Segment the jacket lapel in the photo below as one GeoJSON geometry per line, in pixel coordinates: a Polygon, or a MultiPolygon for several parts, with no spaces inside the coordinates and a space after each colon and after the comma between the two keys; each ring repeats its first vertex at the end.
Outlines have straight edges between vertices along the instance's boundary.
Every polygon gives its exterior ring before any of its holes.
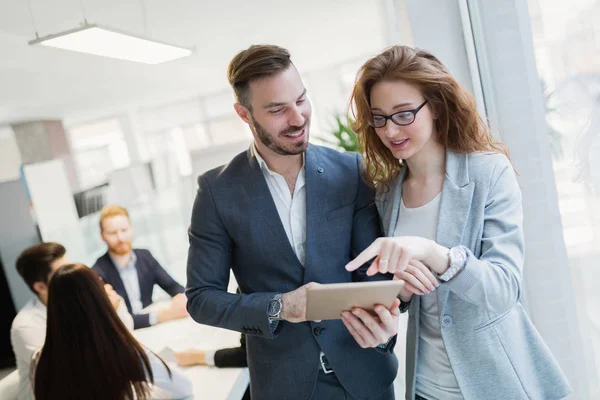
{"type": "Polygon", "coordinates": [[[313,265],[314,258],[315,254],[313,250],[316,246],[316,242],[319,237],[318,230],[327,225],[322,223],[323,215],[326,209],[325,205],[327,197],[326,194],[328,190],[328,183],[327,176],[328,172],[322,164],[317,148],[309,145],[305,155],[306,197],[306,241],[305,266],[313,265]]]}
{"type": "Polygon", "coordinates": [[[400,173],[400,174],[395,180],[390,183],[390,191],[384,196],[382,198],[383,203],[381,209],[383,210],[382,221],[388,221],[383,228],[385,236],[393,236],[398,223],[402,192],[402,185],[407,173],[407,169],[403,168],[400,173]]]}
{"type": "MultiPolygon", "coordinates": [[[[293,255],[293,259],[297,261],[298,266],[302,267],[289,241],[270,191],[257,159],[254,155],[252,145],[247,153],[250,168],[247,169],[245,179],[243,179],[243,185],[245,192],[254,208],[258,210],[275,240],[279,249],[283,252],[293,255]]],[[[268,244],[273,246],[273,243],[268,244]]]]}
{"type": "Polygon", "coordinates": [[[135,266],[136,272],[138,278],[138,282],[140,290],[140,298],[142,303],[142,307],[148,307],[152,302],[152,294],[154,283],[154,271],[149,270],[137,251],[133,250],[135,254],[136,258],[135,266]],[[150,284],[147,282],[150,281],[150,284]]]}
{"type": "Polygon", "coordinates": [[[110,282],[112,282],[113,289],[125,300],[129,313],[132,310],[130,300],[125,289],[124,284],[118,271],[117,266],[113,263],[112,259],[107,252],[104,256],[108,267],[106,272],[109,277],[110,282]]]}
{"type": "Polygon", "coordinates": [[[437,243],[450,248],[461,244],[471,205],[475,184],[469,181],[468,170],[468,154],[460,154],[448,151],[446,159],[446,175],[443,186],[436,238],[437,243]]]}
{"type": "MultiPolygon", "coordinates": [[[[436,242],[441,245],[450,248],[461,244],[469,215],[475,186],[475,183],[469,181],[468,170],[468,155],[456,153],[448,151],[446,158],[446,176],[444,181],[437,228],[436,242]]],[[[441,316],[444,310],[449,291],[445,285],[441,285],[438,289],[437,296],[438,309],[441,316]]]]}

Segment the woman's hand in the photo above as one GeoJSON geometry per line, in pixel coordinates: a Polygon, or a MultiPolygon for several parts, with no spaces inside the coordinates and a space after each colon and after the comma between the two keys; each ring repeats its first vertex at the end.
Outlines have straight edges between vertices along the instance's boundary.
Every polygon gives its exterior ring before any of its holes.
{"type": "Polygon", "coordinates": [[[399,295],[400,299],[404,302],[409,302],[414,294],[421,295],[431,292],[440,285],[432,272],[422,263],[416,260],[411,260],[405,270],[394,274],[394,280],[403,280],[404,284],[399,295]]]}
{"type": "Polygon", "coordinates": [[[352,261],[345,266],[348,271],[354,271],[374,257],[376,258],[367,271],[367,275],[370,276],[380,273],[394,273],[404,271],[408,266],[410,260],[416,260],[421,261],[439,274],[442,274],[449,266],[448,255],[449,250],[431,240],[420,237],[412,236],[402,236],[400,237],[378,238],[352,261]]]}

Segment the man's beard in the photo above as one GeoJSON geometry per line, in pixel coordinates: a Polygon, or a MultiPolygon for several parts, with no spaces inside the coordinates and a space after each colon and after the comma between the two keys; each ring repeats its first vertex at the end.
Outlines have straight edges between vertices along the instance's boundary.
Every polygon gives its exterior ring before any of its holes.
{"type": "MultiPolygon", "coordinates": [[[[308,129],[311,120],[307,118],[303,126],[292,126],[282,131],[276,136],[271,134],[252,117],[253,127],[260,141],[268,148],[280,155],[288,156],[289,155],[296,155],[304,153],[308,146],[308,140],[296,143],[292,143],[288,147],[277,143],[276,138],[280,135],[294,133],[302,130],[303,129],[308,129]]],[[[308,130],[305,134],[307,135],[306,139],[308,139],[308,130]]]]}
{"type": "Polygon", "coordinates": [[[132,243],[130,242],[121,242],[119,245],[111,247],[108,249],[113,253],[119,255],[124,255],[129,253],[132,249],[132,243]]]}

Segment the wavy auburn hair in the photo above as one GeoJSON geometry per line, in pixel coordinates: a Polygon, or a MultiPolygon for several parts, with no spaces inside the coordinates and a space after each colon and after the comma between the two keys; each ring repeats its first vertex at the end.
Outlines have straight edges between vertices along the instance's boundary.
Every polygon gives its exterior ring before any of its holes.
{"type": "Polygon", "coordinates": [[[370,97],[373,86],[378,82],[401,80],[417,87],[436,116],[435,125],[437,133],[436,139],[448,150],[465,153],[484,151],[499,152],[508,156],[505,146],[494,140],[486,123],[479,115],[474,98],[450,73],[442,63],[429,52],[407,46],[391,46],[380,54],[368,60],[359,70],[351,98],[354,116],[356,120],[352,127],[357,134],[364,158],[366,179],[368,183],[381,190],[387,187],[390,182],[398,176],[405,164],[397,160],[379,138],[374,129],[368,122],[371,118],[370,97]]]}

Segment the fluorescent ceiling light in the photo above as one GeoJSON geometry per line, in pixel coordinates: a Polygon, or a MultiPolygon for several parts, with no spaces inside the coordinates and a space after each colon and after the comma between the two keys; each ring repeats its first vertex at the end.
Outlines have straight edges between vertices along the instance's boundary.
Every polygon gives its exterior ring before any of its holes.
{"type": "Polygon", "coordinates": [[[30,45],[38,45],[80,52],[119,59],[149,64],[157,64],[188,56],[193,52],[189,49],[170,45],[120,32],[93,24],[86,24],[82,27],[36,39],[29,42],[30,45]]]}

